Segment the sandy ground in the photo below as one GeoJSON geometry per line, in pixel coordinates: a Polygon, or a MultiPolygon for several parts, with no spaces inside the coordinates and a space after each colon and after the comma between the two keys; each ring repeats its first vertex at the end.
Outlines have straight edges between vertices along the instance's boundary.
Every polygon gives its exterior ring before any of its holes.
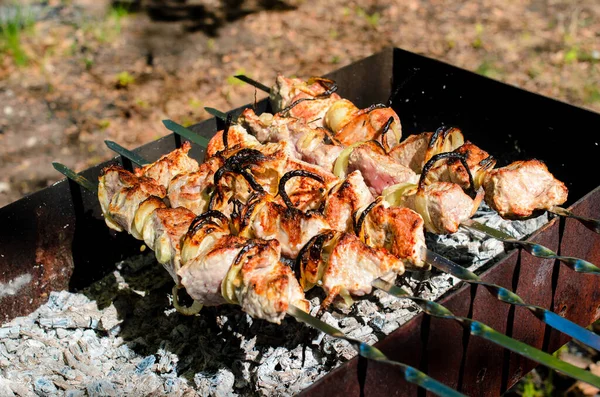
{"type": "Polygon", "coordinates": [[[32,5],[38,22],[20,34],[21,46],[26,58],[25,65],[17,65],[14,51],[0,43],[0,117],[0,207],[61,178],[50,166],[51,160],[58,160],[78,170],[91,166],[112,155],[102,142],[108,138],[133,148],[167,133],[160,121],[166,117],[187,125],[209,118],[203,106],[228,109],[253,101],[255,91],[231,78],[234,73],[244,73],[270,84],[277,72],[300,76],[324,74],[389,46],[395,46],[432,57],[541,94],[600,112],[600,3],[596,1],[534,0],[483,1],[464,3],[437,0],[381,1],[311,1],[267,2],[277,7],[265,10],[264,3],[241,2],[241,6],[227,9],[218,1],[162,2],[159,8],[150,0],[139,13],[124,12],[104,0],[47,1],[44,6],[32,5]]]}

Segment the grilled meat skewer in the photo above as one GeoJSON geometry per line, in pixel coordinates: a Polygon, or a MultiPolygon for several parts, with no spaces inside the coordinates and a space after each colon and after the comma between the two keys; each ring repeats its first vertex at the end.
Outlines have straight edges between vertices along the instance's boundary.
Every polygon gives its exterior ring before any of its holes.
{"type": "MultiPolygon", "coordinates": [[[[223,215],[213,216],[216,212],[197,216],[186,208],[168,208],[161,198],[153,195],[153,190],[146,187],[150,183],[148,178],[135,176],[116,166],[106,168],[99,180],[99,198],[104,202],[109,201],[109,205],[102,204],[105,216],[125,231],[137,230],[136,237],[140,238],[140,230],[146,245],[155,251],[158,260],[169,272],[177,284],[183,285],[193,299],[207,305],[225,304],[226,299],[239,304],[251,316],[279,323],[284,316],[290,304],[308,311],[308,304],[291,270],[280,261],[280,247],[276,240],[268,241],[230,236],[228,219],[223,215]],[[228,287],[227,299],[221,295],[221,282],[228,287]],[[237,267],[236,275],[223,280],[233,266],[237,267]],[[122,187],[124,179],[130,185],[122,187]]],[[[165,189],[155,183],[159,191],[165,189]]]]}

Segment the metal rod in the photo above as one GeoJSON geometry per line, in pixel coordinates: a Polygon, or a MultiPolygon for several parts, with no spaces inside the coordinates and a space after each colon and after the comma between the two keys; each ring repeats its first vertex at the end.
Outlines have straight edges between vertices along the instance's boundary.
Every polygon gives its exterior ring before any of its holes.
{"type": "Polygon", "coordinates": [[[149,162],[137,154],[127,149],[115,142],[110,140],[104,140],[107,147],[120,155],[125,158],[126,158],[139,165],[143,166],[150,163],[149,162]]]}
{"type": "Polygon", "coordinates": [[[452,275],[464,281],[474,284],[478,284],[483,286],[500,301],[510,304],[524,307],[531,311],[537,318],[563,333],[597,350],[600,350],[600,336],[562,317],[551,311],[541,307],[525,303],[520,297],[513,292],[503,287],[493,284],[485,282],[477,275],[452,261],[430,250],[426,251],[426,262],[436,268],[452,275]]]}
{"type": "Polygon", "coordinates": [[[570,211],[562,207],[558,206],[554,206],[548,211],[557,215],[573,218],[577,220],[587,228],[592,231],[600,234],[600,220],[579,216],[574,214],[570,211]]]}
{"type": "Polygon", "coordinates": [[[227,114],[221,111],[211,107],[204,107],[205,111],[215,117],[221,119],[219,120],[226,121],[227,119],[227,114]]]}
{"type": "Polygon", "coordinates": [[[600,275],[600,268],[589,262],[579,258],[557,255],[557,253],[539,244],[528,241],[517,240],[510,235],[501,231],[487,226],[472,220],[468,220],[460,224],[465,228],[476,231],[503,242],[520,246],[532,255],[544,259],[555,259],[564,263],[573,270],[580,273],[586,273],[600,275]]]}
{"type": "Polygon", "coordinates": [[[53,162],[52,164],[55,169],[69,179],[75,182],[86,189],[94,193],[98,192],[97,186],[92,183],[84,177],[78,174],[66,166],[58,162],[53,162]]]}
{"type": "Polygon", "coordinates": [[[291,305],[288,309],[287,313],[295,318],[299,321],[303,322],[333,337],[348,341],[356,351],[362,356],[369,359],[393,365],[401,368],[404,373],[405,380],[415,384],[440,396],[465,396],[462,394],[439,382],[411,366],[395,361],[390,360],[378,349],[365,343],[349,337],[345,335],[342,331],[308,314],[295,306],[291,305]]]}
{"type": "MultiPolygon", "coordinates": [[[[402,369],[406,380],[428,390],[437,395],[444,397],[464,397],[464,394],[454,390],[412,367],[399,362],[390,360],[378,349],[365,343],[349,337],[340,330],[312,316],[293,305],[288,306],[287,313],[299,321],[303,322],[333,337],[348,341],[358,353],[365,358],[385,363],[396,366],[402,369]]],[[[54,168],[83,187],[93,192],[97,192],[98,188],[83,176],[79,175],[64,165],[53,161],[54,168]]]]}
{"type": "Polygon", "coordinates": [[[208,146],[209,140],[201,135],[195,133],[171,120],[163,120],[163,123],[167,129],[179,135],[188,140],[205,148],[208,146]]]}
{"type": "Polygon", "coordinates": [[[265,91],[263,92],[270,93],[271,89],[267,86],[259,82],[244,75],[235,75],[234,77],[242,81],[255,87],[260,90],[265,91]]]}
{"type": "Polygon", "coordinates": [[[469,330],[472,335],[478,336],[497,344],[516,353],[553,369],[561,372],[571,377],[600,388],[600,378],[587,371],[560,360],[551,355],[505,335],[478,321],[463,317],[456,316],[449,310],[445,307],[435,302],[421,298],[412,296],[407,292],[401,288],[385,281],[381,279],[376,279],[373,283],[374,286],[400,299],[408,299],[415,303],[426,313],[435,317],[455,320],[465,328],[469,330]]]}

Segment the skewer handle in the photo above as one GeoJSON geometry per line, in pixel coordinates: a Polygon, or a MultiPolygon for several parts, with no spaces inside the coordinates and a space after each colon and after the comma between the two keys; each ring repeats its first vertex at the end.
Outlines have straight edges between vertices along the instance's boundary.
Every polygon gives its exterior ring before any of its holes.
{"type": "Polygon", "coordinates": [[[86,189],[94,193],[98,192],[98,187],[84,177],[76,173],[72,170],[66,166],[58,162],[53,162],[52,164],[55,169],[69,179],[75,182],[86,189]]]}
{"type": "Polygon", "coordinates": [[[558,206],[555,206],[548,211],[557,215],[572,218],[577,220],[587,228],[592,231],[596,233],[600,234],[600,220],[579,216],[574,214],[570,211],[562,207],[558,206]]]}
{"type": "Polygon", "coordinates": [[[165,127],[176,134],[181,136],[186,139],[196,144],[205,148],[208,146],[209,140],[201,135],[195,133],[171,120],[162,120],[165,127]]]}
{"type": "Polygon", "coordinates": [[[596,387],[600,387],[600,378],[587,371],[560,360],[554,356],[505,335],[480,322],[464,317],[456,316],[449,310],[440,304],[417,297],[412,296],[403,289],[381,279],[377,279],[373,282],[373,286],[401,299],[409,299],[418,305],[425,313],[436,317],[455,320],[465,328],[469,330],[472,335],[481,337],[514,352],[548,367],[559,371],[571,377],[590,384],[596,387]]]}
{"type": "Polygon", "coordinates": [[[110,140],[105,140],[104,142],[108,148],[125,158],[126,158],[135,163],[141,166],[143,166],[150,163],[148,161],[137,154],[127,149],[115,142],[110,140]]]}
{"type": "Polygon", "coordinates": [[[291,305],[288,309],[287,313],[298,320],[307,324],[312,327],[333,337],[345,340],[351,344],[360,355],[366,358],[399,367],[403,370],[405,379],[409,382],[415,384],[440,396],[456,397],[464,395],[439,382],[420,371],[412,367],[402,363],[390,360],[378,349],[365,343],[349,337],[345,335],[342,331],[320,320],[303,311],[295,306],[291,305]]]}
{"type": "Polygon", "coordinates": [[[539,244],[528,241],[523,241],[515,239],[511,236],[499,230],[487,226],[472,220],[467,220],[460,225],[466,228],[483,233],[493,238],[509,244],[519,245],[533,256],[545,259],[555,259],[560,261],[567,265],[570,269],[580,273],[586,273],[600,275],[600,268],[585,260],[573,257],[563,256],[559,255],[550,249],[539,244]]]}
{"type": "Polygon", "coordinates": [[[271,92],[271,89],[267,86],[259,82],[244,75],[235,75],[234,77],[246,83],[251,85],[264,92],[269,93],[271,92]]]}
{"type": "Polygon", "coordinates": [[[223,121],[226,121],[227,119],[227,114],[217,109],[210,107],[204,107],[205,111],[211,115],[223,121]]]}
{"type": "Polygon", "coordinates": [[[551,311],[539,306],[527,304],[515,293],[505,288],[495,284],[484,282],[479,276],[446,258],[427,249],[426,258],[427,263],[464,281],[474,284],[478,284],[483,286],[500,301],[510,304],[524,307],[531,311],[536,317],[550,326],[567,335],[597,350],[600,350],[600,336],[568,320],[551,311]]]}

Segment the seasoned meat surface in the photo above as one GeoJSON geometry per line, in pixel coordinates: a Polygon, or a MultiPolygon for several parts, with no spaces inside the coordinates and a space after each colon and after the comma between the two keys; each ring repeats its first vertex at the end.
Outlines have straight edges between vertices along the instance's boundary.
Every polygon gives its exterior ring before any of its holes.
{"type": "Polygon", "coordinates": [[[135,171],[136,176],[143,176],[154,180],[163,187],[167,188],[173,177],[182,174],[194,172],[198,170],[198,163],[187,155],[192,145],[187,141],[182,144],[181,147],[163,156],[155,162],[140,168],[135,171]]]}
{"type": "MultiPolygon", "coordinates": [[[[475,184],[475,189],[479,189],[487,172],[495,165],[495,160],[486,152],[470,142],[467,141],[453,152],[464,155],[475,184]]],[[[435,181],[450,182],[458,184],[464,189],[470,188],[469,175],[459,159],[453,158],[441,160],[433,167],[432,167],[427,175],[427,182],[435,181]]]]}
{"type": "MultiPolygon", "coordinates": [[[[227,131],[227,148],[251,148],[260,146],[260,142],[253,136],[242,126],[238,124],[232,124],[227,131]]],[[[211,138],[207,146],[206,157],[209,158],[226,149],[224,143],[224,130],[220,130],[211,138]]]]}
{"type": "Polygon", "coordinates": [[[361,173],[372,194],[376,196],[380,195],[385,188],[389,186],[401,183],[416,183],[418,179],[417,175],[411,169],[400,164],[381,150],[378,150],[372,143],[365,143],[354,148],[349,157],[348,166],[348,173],[358,169],[361,173]]]}
{"type": "Polygon", "coordinates": [[[339,231],[352,232],[353,228],[352,214],[361,208],[373,201],[373,197],[362,176],[361,172],[357,170],[350,173],[344,180],[339,182],[330,189],[326,199],[323,213],[327,222],[333,230],[339,231]]]}
{"type": "Polygon", "coordinates": [[[405,266],[415,268],[422,268],[425,264],[425,252],[426,248],[424,232],[424,222],[422,217],[416,212],[408,208],[402,207],[390,207],[380,204],[373,207],[365,218],[360,235],[362,240],[368,245],[375,248],[384,248],[397,257],[404,260],[405,266]]]}
{"type": "Polygon", "coordinates": [[[181,261],[181,240],[183,235],[187,232],[190,225],[195,216],[195,214],[189,210],[181,208],[161,208],[154,210],[145,222],[143,232],[144,242],[155,252],[158,262],[162,264],[177,283],[178,281],[177,273],[180,267],[181,261]]]}
{"type": "Polygon", "coordinates": [[[516,161],[505,167],[499,168],[489,172],[484,181],[485,199],[487,204],[505,218],[519,218],[531,216],[535,210],[547,210],[556,205],[561,205],[567,200],[568,192],[565,184],[555,178],[548,170],[547,166],[539,160],[530,160],[526,161],[516,161]]]}

